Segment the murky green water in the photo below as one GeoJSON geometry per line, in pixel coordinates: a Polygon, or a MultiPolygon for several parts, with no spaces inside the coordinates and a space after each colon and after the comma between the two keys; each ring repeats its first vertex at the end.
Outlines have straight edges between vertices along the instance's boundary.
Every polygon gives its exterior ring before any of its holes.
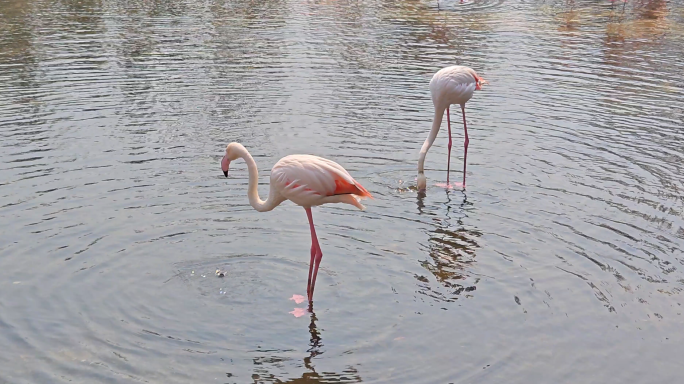
{"type": "MultiPolygon", "coordinates": [[[[675,383],[682,377],[684,250],[684,6],[681,1],[606,2],[602,1],[439,1],[396,1],[302,0],[222,1],[0,0],[0,345],[0,383],[357,383],[675,383]],[[294,153],[312,153],[340,162],[375,196],[364,213],[347,206],[326,206],[313,210],[324,254],[312,315],[294,318],[291,294],[305,294],[310,241],[305,211],[289,202],[268,213],[257,213],[246,202],[247,170],[236,161],[227,180],[218,167],[226,143],[239,140],[252,152],[261,170],[261,195],[267,192],[268,170],[280,157],[294,153]],[[418,152],[430,128],[433,112],[427,84],[435,71],[453,63],[471,66],[492,83],[467,104],[470,140],[467,193],[434,187],[445,179],[447,138],[444,128],[427,157],[428,192],[420,198],[414,190],[418,152]],[[213,275],[217,267],[229,271],[224,279],[213,275]]],[[[456,181],[462,164],[460,116],[455,113],[452,169],[456,181]]]]}

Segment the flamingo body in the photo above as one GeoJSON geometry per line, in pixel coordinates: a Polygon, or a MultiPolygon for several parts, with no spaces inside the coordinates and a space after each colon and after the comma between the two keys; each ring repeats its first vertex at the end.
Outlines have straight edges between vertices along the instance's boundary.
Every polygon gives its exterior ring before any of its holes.
{"type": "Polygon", "coordinates": [[[354,196],[363,197],[371,197],[370,193],[351,177],[349,173],[341,166],[335,162],[321,157],[309,155],[289,155],[278,161],[274,166],[271,173],[271,183],[277,187],[277,191],[285,198],[303,207],[310,207],[330,203],[350,203],[363,210],[364,208],[354,196]]]}
{"type": "Polygon", "coordinates": [[[474,70],[464,66],[451,66],[439,70],[433,77],[430,82],[430,89],[433,103],[436,109],[438,107],[445,109],[453,104],[464,104],[472,97],[477,86],[476,79],[477,75],[474,70]]]}
{"type": "Polygon", "coordinates": [[[271,171],[269,196],[266,201],[261,200],[257,192],[258,176],[258,170],[254,160],[245,147],[238,143],[232,143],[227,146],[225,154],[221,161],[221,168],[227,178],[231,161],[241,158],[247,163],[249,175],[248,197],[251,206],[260,212],[270,211],[287,199],[305,208],[309,222],[312,240],[311,255],[307,293],[310,302],[312,302],[317,273],[323,254],[316,235],[312,216],[311,207],[329,203],[344,203],[352,205],[362,210],[366,208],[359,203],[362,198],[372,197],[370,193],[362,186],[341,166],[335,162],[321,157],[309,155],[290,155],[283,158],[276,163],[271,171]]]}
{"type": "Polygon", "coordinates": [[[418,171],[418,189],[424,191],[426,187],[426,179],[424,175],[424,163],[427,152],[434,142],[439,131],[445,110],[446,110],[449,133],[447,179],[447,186],[449,182],[450,154],[452,145],[449,112],[449,107],[454,104],[459,104],[462,108],[465,135],[464,148],[464,162],[463,185],[465,189],[466,159],[467,155],[468,139],[465,115],[465,105],[472,97],[476,90],[481,90],[481,85],[489,83],[478,75],[473,69],[463,66],[451,66],[439,70],[432,78],[430,84],[431,95],[435,111],[432,128],[420,151],[418,171]]]}

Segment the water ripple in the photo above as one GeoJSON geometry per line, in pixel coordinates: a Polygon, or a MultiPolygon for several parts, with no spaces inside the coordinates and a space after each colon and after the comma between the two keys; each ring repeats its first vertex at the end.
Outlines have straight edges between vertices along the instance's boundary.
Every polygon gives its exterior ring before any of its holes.
{"type": "MultiPolygon", "coordinates": [[[[345,0],[184,1],[149,2],[10,0],[0,5],[0,246],[1,253],[0,342],[11,347],[0,353],[0,382],[183,382],[221,380],[228,382],[527,382],[542,375],[560,383],[584,381],[673,382],[681,375],[681,306],[684,254],[684,132],[683,2],[679,1],[591,1],[415,0],[362,2],[345,0]],[[291,295],[305,291],[310,241],[305,211],[287,202],[270,213],[256,214],[246,202],[247,172],[243,162],[235,162],[226,180],[218,168],[221,151],[229,141],[240,141],[251,151],[260,169],[260,194],[266,194],[270,167],[283,155],[309,152],[337,160],[375,196],[364,213],[338,205],[314,210],[324,254],[313,313],[293,319],[291,295]],[[415,162],[433,115],[428,85],[434,71],[451,64],[469,64],[491,83],[466,106],[470,139],[467,192],[447,191],[431,184],[424,195],[415,190],[415,162]],[[222,279],[214,274],[216,267],[228,271],[222,279]]],[[[430,184],[445,179],[446,133],[441,132],[425,163],[430,184]]],[[[453,109],[452,178],[461,173],[462,137],[459,113],[453,109]]]]}

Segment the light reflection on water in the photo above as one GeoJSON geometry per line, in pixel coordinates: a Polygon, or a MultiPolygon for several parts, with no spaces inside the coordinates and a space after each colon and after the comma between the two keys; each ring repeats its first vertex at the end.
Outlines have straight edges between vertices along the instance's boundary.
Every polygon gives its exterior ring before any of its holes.
{"type": "MultiPolygon", "coordinates": [[[[444,383],[452,382],[674,382],[680,375],[684,230],[684,149],[683,5],[681,1],[494,1],[377,1],[95,1],[10,0],[0,4],[0,218],[0,344],[0,382],[312,382],[444,383]],[[309,238],[304,210],[287,203],[264,215],[251,210],[246,199],[247,171],[239,162],[227,181],[217,166],[225,144],[240,140],[257,159],[264,194],[270,167],[283,155],[309,152],[339,161],[376,197],[364,212],[334,205],[314,210],[323,253],[313,314],[294,319],[290,297],[305,291],[309,238]],[[417,153],[431,125],[432,107],[427,86],[434,71],[451,64],[469,64],[492,83],[467,103],[471,142],[467,193],[434,187],[445,178],[446,138],[442,131],[426,160],[429,190],[420,197],[415,189],[417,153]],[[215,277],[216,267],[227,270],[226,278],[215,277]]],[[[455,148],[460,150],[461,130],[455,119],[455,148]]],[[[459,170],[461,152],[455,149],[452,163],[459,170]]]]}

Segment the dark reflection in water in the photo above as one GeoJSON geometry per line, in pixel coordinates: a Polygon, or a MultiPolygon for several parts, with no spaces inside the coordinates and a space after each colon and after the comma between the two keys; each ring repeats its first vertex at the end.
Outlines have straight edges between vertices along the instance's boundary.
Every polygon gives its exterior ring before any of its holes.
{"type": "MultiPolygon", "coordinates": [[[[476,285],[464,285],[468,276],[468,269],[475,260],[476,249],[479,248],[476,239],[483,234],[477,230],[465,228],[466,208],[469,204],[465,192],[456,192],[446,190],[446,197],[444,219],[433,219],[435,225],[429,230],[428,249],[429,259],[422,261],[421,265],[432,274],[438,283],[448,290],[443,294],[439,290],[431,289],[427,278],[421,275],[416,275],[416,279],[422,283],[421,291],[433,299],[450,302],[456,300],[458,296],[464,292],[471,292],[476,289],[476,285]]],[[[418,198],[419,213],[424,207],[423,200],[425,196],[425,192],[420,192],[418,198]]]]}
{"type": "Polygon", "coordinates": [[[321,334],[316,325],[317,318],[315,312],[311,312],[310,319],[309,330],[310,334],[309,349],[307,349],[308,356],[303,359],[303,366],[308,370],[299,377],[286,380],[282,380],[274,375],[269,373],[268,365],[273,364],[277,365],[282,362],[280,359],[271,357],[255,358],[253,364],[257,366],[252,377],[254,383],[358,383],[362,382],[357,369],[352,366],[347,367],[339,373],[329,372],[317,372],[313,359],[324,353],[323,344],[321,334]]]}
{"type": "MultiPolygon", "coordinates": [[[[145,0],[7,0],[0,3],[0,339],[0,383],[127,382],[276,382],[506,383],[553,382],[677,382],[682,375],[682,297],[684,286],[684,133],[684,5],[681,0],[607,1],[583,0],[508,1],[504,0],[433,1],[145,0]],[[230,141],[241,141],[255,157],[261,171],[261,194],[266,192],[270,166],[287,153],[310,153],[337,160],[377,197],[362,212],[334,205],[315,210],[325,257],[318,276],[316,312],[295,319],[291,295],[304,293],[308,268],[309,228],[301,208],[287,203],[268,213],[255,213],[246,201],[247,173],[242,162],[227,181],[217,167],[222,149],[230,141]],[[451,64],[469,64],[492,83],[469,102],[469,188],[467,194],[434,186],[445,178],[446,134],[441,132],[427,159],[429,187],[425,195],[415,192],[416,161],[434,113],[427,86],[434,71],[451,64]]],[[[460,126],[454,125],[454,142],[462,142],[460,126]]],[[[454,151],[453,164],[461,164],[460,151],[454,151]]]]}

